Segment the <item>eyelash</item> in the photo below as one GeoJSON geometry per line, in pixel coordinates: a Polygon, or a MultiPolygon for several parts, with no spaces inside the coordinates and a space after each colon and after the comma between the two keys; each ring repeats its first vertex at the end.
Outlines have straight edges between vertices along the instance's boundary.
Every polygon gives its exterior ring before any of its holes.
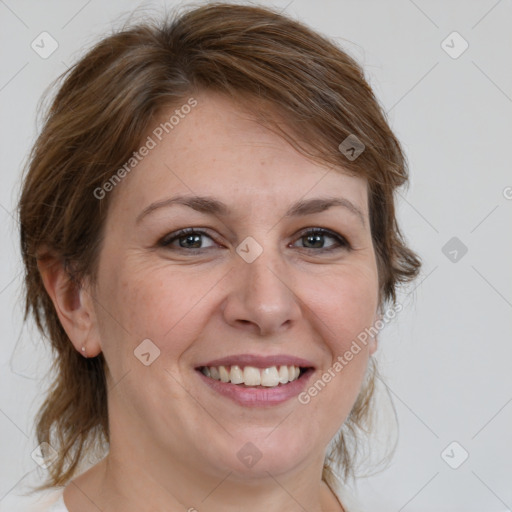
{"type": "MultiPolygon", "coordinates": [[[[327,236],[336,240],[338,246],[327,248],[313,248],[303,247],[302,249],[320,252],[328,252],[341,249],[347,250],[351,250],[351,246],[344,237],[324,228],[312,228],[301,233],[297,240],[304,238],[307,236],[327,236]]],[[[170,244],[176,240],[192,235],[199,235],[208,237],[215,242],[212,236],[200,229],[192,228],[186,228],[167,235],[160,239],[158,243],[159,246],[169,248],[170,244]]],[[[191,250],[196,253],[201,253],[212,248],[202,248],[196,249],[192,248],[191,250]]],[[[188,252],[190,249],[182,247],[170,248],[172,250],[184,251],[188,252]]]]}

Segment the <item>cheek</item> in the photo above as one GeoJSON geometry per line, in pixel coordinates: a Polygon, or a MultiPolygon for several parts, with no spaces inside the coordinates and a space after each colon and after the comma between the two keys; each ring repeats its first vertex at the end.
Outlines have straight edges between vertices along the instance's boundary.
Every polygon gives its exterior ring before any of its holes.
{"type": "Polygon", "coordinates": [[[374,323],[378,301],[378,286],[376,274],[371,267],[345,267],[338,272],[317,281],[317,285],[309,288],[308,296],[309,303],[315,314],[319,319],[318,325],[322,330],[324,339],[328,340],[334,356],[341,355],[347,350],[358,335],[374,323]]]}
{"type": "Polygon", "coordinates": [[[333,436],[348,416],[361,389],[368,363],[370,345],[358,342],[357,337],[374,322],[378,298],[378,288],[376,276],[371,270],[351,267],[326,279],[316,280],[316,284],[311,290],[309,304],[314,313],[316,330],[320,337],[321,343],[329,352],[325,365],[311,381],[300,399],[310,414],[322,420],[323,428],[329,436],[333,436]]]}
{"type": "Polygon", "coordinates": [[[102,286],[106,292],[102,296],[107,314],[102,314],[105,340],[118,340],[126,346],[127,341],[135,347],[144,339],[150,339],[163,351],[171,350],[176,353],[183,351],[188,341],[198,336],[207,317],[204,312],[206,302],[205,295],[220,279],[209,273],[196,272],[192,280],[190,268],[182,269],[163,264],[150,267],[139,265],[127,259],[123,265],[118,265],[108,276],[106,271],[102,286]]]}

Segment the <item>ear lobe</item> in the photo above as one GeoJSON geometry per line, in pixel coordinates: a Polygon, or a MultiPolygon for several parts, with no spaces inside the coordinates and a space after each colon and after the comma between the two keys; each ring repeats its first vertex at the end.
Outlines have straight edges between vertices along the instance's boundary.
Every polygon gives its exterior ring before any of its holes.
{"type": "MultiPolygon", "coordinates": [[[[372,336],[369,345],[369,355],[371,356],[377,351],[378,347],[378,332],[373,338],[372,336]]],[[[383,317],[382,318],[382,314],[379,314],[375,316],[374,326],[381,322],[383,317]]]]}
{"type": "Polygon", "coordinates": [[[369,346],[369,355],[371,356],[377,351],[378,347],[378,337],[376,336],[370,341],[369,346]]]}
{"type": "Polygon", "coordinates": [[[89,357],[94,357],[102,351],[96,331],[96,318],[92,298],[82,284],[73,279],[61,258],[46,253],[44,257],[37,259],[38,267],[44,286],[52,301],[61,324],[69,338],[78,352],[89,357]],[[85,346],[85,352],[81,348],[85,346]]]}

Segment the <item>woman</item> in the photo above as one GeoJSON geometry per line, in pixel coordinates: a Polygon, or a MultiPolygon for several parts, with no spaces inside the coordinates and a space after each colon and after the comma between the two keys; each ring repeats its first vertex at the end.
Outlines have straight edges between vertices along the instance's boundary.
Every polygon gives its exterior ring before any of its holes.
{"type": "Polygon", "coordinates": [[[139,24],[104,39],[67,72],[31,156],[20,200],[21,243],[26,272],[26,308],[55,348],[57,377],[37,419],[37,434],[48,461],[48,480],[37,489],[46,493],[38,509],[70,512],[152,510],[301,510],[316,511],[355,510],[341,484],[354,473],[356,444],[362,430],[370,424],[378,329],[396,300],[396,287],[416,277],[421,262],[402,239],[395,217],[393,191],[408,180],[404,155],[359,67],[344,51],[303,25],[266,8],[217,3],[195,8],[168,22],[139,24]]]}

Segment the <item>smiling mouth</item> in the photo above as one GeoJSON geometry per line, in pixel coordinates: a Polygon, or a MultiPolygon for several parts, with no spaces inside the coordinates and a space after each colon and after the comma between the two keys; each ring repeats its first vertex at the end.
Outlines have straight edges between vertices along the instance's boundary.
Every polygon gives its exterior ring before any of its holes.
{"type": "Polygon", "coordinates": [[[259,368],[252,366],[244,366],[233,365],[229,366],[202,366],[195,369],[207,377],[221,382],[239,385],[243,387],[272,388],[281,387],[301,378],[306,373],[314,369],[310,367],[300,367],[292,365],[285,365],[273,366],[265,368],[259,368]]]}

